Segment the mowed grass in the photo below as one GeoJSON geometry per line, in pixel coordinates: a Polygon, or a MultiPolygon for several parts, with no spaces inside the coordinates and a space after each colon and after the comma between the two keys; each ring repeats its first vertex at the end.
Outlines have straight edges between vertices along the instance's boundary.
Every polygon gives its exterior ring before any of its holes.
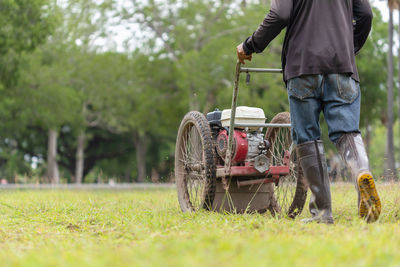
{"type": "MultiPolygon", "coordinates": [[[[305,225],[300,220],[276,219],[267,214],[238,215],[203,212],[188,214],[181,213],[174,190],[122,191],[0,191],[0,266],[220,266],[400,266],[400,184],[377,184],[383,203],[383,212],[379,222],[369,225],[357,218],[356,192],[351,184],[334,184],[332,188],[335,224],[331,226],[316,224],[305,225]]],[[[306,209],[300,218],[308,217],[309,213],[306,209]]]]}

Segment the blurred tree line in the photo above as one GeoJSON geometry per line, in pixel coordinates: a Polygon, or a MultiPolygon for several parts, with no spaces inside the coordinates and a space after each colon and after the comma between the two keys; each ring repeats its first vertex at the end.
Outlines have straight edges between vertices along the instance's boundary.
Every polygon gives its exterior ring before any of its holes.
{"type": "MultiPolygon", "coordinates": [[[[216,108],[229,108],[236,60],[236,46],[254,31],[269,10],[269,1],[221,0],[151,0],[147,1],[83,0],[6,0],[0,2],[0,8],[7,11],[0,14],[3,25],[0,29],[0,176],[11,182],[101,182],[111,178],[121,182],[166,181],[172,179],[175,140],[180,121],[188,110],[199,110],[205,113],[216,108]],[[126,46],[124,50],[105,49],[98,40],[112,38],[109,28],[116,25],[137,25],[128,38],[134,41],[135,50],[126,46]]],[[[375,16],[372,34],[357,60],[362,82],[362,127],[374,170],[381,174],[385,151],[381,144],[386,120],[386,76],[387,26],[378,10],[374,10],[375,16]]],[[[288,110],[287,96],[281,75],[252,75],[251,85],[242,84],[238,104],[262,107],[270,120],[278,112],[288,110]]],[[[283,33],[260,55],[247,65],[279,68],[283,33]]]]}

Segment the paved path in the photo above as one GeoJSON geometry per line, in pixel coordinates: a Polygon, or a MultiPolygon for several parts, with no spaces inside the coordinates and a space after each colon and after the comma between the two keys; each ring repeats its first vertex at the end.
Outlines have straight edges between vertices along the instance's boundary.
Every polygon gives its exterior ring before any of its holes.
{"type": "Polygon", "coordinates": [[[127,183],[125,184],[57,184],[59,185],[51,184],[12,184],[0,185],[0,190],[13,189],[54,189],[75,190],[92,190],[103,189],[116,190],[149,189],[174,189],[176,184],[168,183],[153,184],[149,183],[127,183]]]}

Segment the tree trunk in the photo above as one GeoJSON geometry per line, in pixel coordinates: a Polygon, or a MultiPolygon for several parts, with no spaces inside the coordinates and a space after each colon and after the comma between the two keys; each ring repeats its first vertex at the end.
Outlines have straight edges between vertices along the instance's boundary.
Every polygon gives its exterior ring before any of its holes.
{"type": "Polygon", "coordinates": [[[388,63],[388,71],[387,82],[388,86],[387,101],[387,111],[388,115],[387,126],[387,144],[386,148],[387,156],[387,165],[384,176],[388,180],[392,180],[397,179],[397,176],[395,166],[394,146],[393,137],[393,100],[394,96],[393,79],[394,74],[393,65],[393,12],[391,9],[389,12],[389,40],[388,63]]]}
{"type": "Polygon", "coordinates": [[[211,112],[213,107],[216,106],[216,98],[214,90],[213,89],[209,91],[208,91],[205,105],[204,106],[203,113],[205,114],[209,112],[211,112]]]}
{"type": "Polygon", "coordinates": [[[57,131],[50,129],[48,133],[48,142],[47,163],[47,176],[50,182],[54,184],[59,184],[60,177],[59,176],[59,171],[57,161],[57,131]]]}
{"type": "Polygon", "coordinates": [[[366,133],[365,138],[366,150],[368,157],[370,157],[370,153],[371,137],[371,125],[368,123],[366,127],[366,133]]]}
{"type": "Polygon", "coordinates": [[[151,175],[151,179],[152,183],[159,183],[159,174],[155,168],[152,168],[151,175]]]}
{"type": "Polygon", "coordinates": [[[138,173],[137,182],[142,183],[146,181],[146,164],[147,144],[147,138],[145,134],[136,133],[134,137],[134,140],[136,151],[137,173],[138,173]]]}
{"type": "MultiPolygon", "coordinates": [[[[398,133],[400,138],[400,55],[398,58],[398,85],[399,83],[398,90],[398,113],[397,120],[399,128],[399,132],[398,133]]],[[[398,11],[399,18],[398,31],[399,44],[400,44],[400,8],[398,11]]],[[[398,53],[399,56],[400,54],[400,47],[399,45],[398,53]]],[[[400,154],[398,154],[399,155],[400,157],[400,154]]],[[[399,145],[400,147],[400,144],[399,145]]]]}
{"type": "Polygon", "coordinates": [[[124,177],[124,181],[125,183],[129,183],[131,182],[130,179],[130,175],[131,171],[128,167],[125,171],[124,177]]]}
{"type": "Polygon", "coordinates": [[[84,156],[85,136],[85,132],[82,130],[79,135],[78,138],[77,143],[76,158],[75,177],[75,181],[77,184],[81,184],[83,180],[84,162],[84,156]]]}

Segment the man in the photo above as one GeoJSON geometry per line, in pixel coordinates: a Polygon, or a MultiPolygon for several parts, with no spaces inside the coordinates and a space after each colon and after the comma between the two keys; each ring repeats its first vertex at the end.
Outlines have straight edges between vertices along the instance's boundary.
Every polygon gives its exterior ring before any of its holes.
{"type": "Polygon", "coordinates": [[[358,204],[360,217],[369,222],[377,221],[381,211],[381,204],[370,169],[367,156],[359,129],[360,107],[360,94],[359,79],[354,57],[363,46],[371,29],[372,13],[368,0],[272,0],[270,12],[255,32],[241,44],[237,48],[238,59],[244,64],[244,60],[251,60],[253,53],[261,53],[270,42],[286,27],[287,29],[282,51],[282,64],[289,97],[293,141],[296,145],[297,154],[302,168],[311,190],[310,211],[312,218],[306,220],[310,222],[315,221],[329,224],[333,223],[330,188],[319,122],[319,116],[322,111],[328,126],[330,140],[335,143],[338,150],[349,167],[359,196],[358,204]]]}

